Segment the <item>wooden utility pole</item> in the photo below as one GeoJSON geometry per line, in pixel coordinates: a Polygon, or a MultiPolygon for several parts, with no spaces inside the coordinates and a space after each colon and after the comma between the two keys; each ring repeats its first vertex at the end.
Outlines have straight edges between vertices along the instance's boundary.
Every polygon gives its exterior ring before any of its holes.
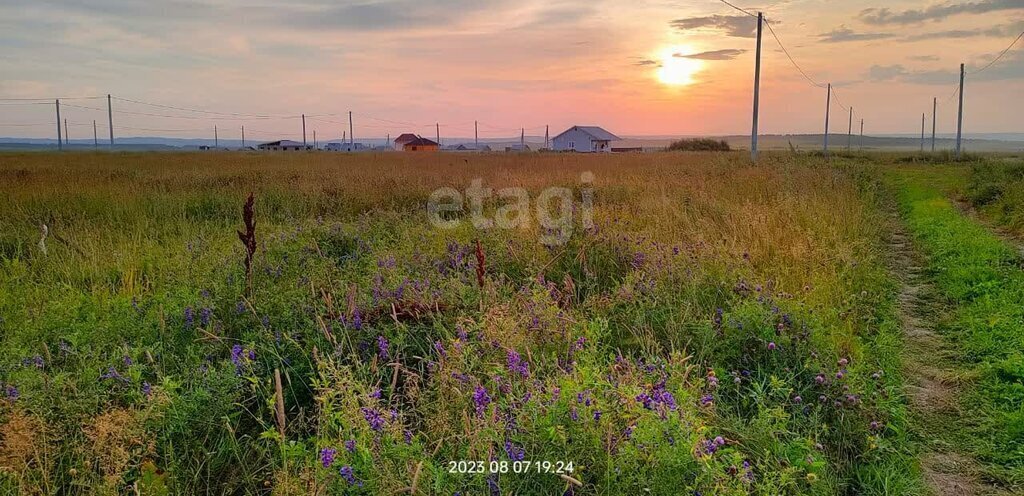
{"type": "Polygon", "coordinates": [[[111,95],[109,94],[107,95],[108,105],[108,117],[109,139],[110,141],[109,145],[112,151],[114,144],[114,134],[112,122],[112,110],[111,95]]]}
{"type": "Polygon", "coordinates": [[[549,136],[549,125],[545,125],[545,137],[544,148],[546,149],[550,149],[550,145],[548,144],[550,143],[549,136]]]}
{"type": "Polygon", "coordinates": [[[63,150],[63,137],[61,125],[60,109],[60,105],[59,98],[55,100],[56,115],[57,119],[56,122],[58,142],[58,150],[63,150]]]}
{"type": "Polygon", "coordinates": [[[963,121],[964,82],[965,72],[963,62],[960,66],[959,101],[958,110],[957,131],[955,155],[957,160],[959,160],[961,156],[962,121],[963,121]]]}
{"type": "Polygon", "coordinates": [[[849,110],[848,136],[847,151],[851,151],[852,135],[852,125],[853,107],[851,106],[849,110]]]}
{"type": "Polygon", "coordinates": [[[349,130],[348,134],[349,140],[349,151],[354,151],[354,139],[353,122],[353,118],[352,111],[349,111],[349,130]]]}
{"type": "Polygon", "coordinates": [[[439,127],[439,123],[436,123],[436,139],[439,147],[440,149],[440,140],[439,127]]]}
{"type": "Polygon", "coordinates": [[[244,125],[242,125],[241,128],[241,145],[244,150],[245,146],[245,142],[244,125]]]}
{"type": "Polygon", "coordinates": [[[757,145],[758,143],[758,127],[759,105],[759,88],[761,57],[761,46],[762,32],[763,14],[758,12],[757,20],[755,64],[753,105],[752,127],[751,142],[751,160],[756,162],[758,151],[757,145]]]}
{"type": "Polygon", "coordinates": [[[94,120],[93,119],[94,137],[94,149],[98,148],[98,138],[96,121],[94,120]]]}
{"type": "Polygon", "coordinates": [[[305,115],[303,113],[301,117],[302,119],[302,125],[303,145],[304,149],[305,149],[307,145],[306,130],[305,115]]]}
{"type": "Polygon", "coordinates": [[[827,101],[826,108],[825,127],[824,142],[823,149],[825,157],[828,157],[829,126],[830,107],[831,91],[831,85],[832,84],[828,83],[827,90],[827,101]]]}
{"type": "Polygon", "coordinates": [[[478,129],[478,121],[474,120],[474,147],[479,150],[478,129]]]}
{"type": "Polygon", "coordinates": [[[64,136],[65,144],[69,146],[70,146],[69,140],[69,136],[67,119],[65,117],[64,122],[64,136]]]}
{"type": "Polygon", "coordinates": [[[921,120],[921,135],[920,148],[920,152],[923,153],[924,149],[925,141],[926,113],[922,113],[921,120]]]}
{"type": "Polygon", "coordinates": [[[931,147],[931,152],[935,152],[936,132],[936,124],[937,102],[937,98],[933,96],[933,113],[932,124],[931,147]]]}
{"type": "Polygon", "coordinates": [[[521,128],[521,133],[520,152],[524,152],[526,151],[525,146],[525,128],[521,128]]]}
{"type": "Polygon", "coordinates": [[[314,149],[316,149],[318,148],[318,144],[316,131],[314,128],[313,133],[314,145],[314,149]]]}
{"type": "Polygon", "coordinates": [[[219,148],[219,143],[218,130],[216,124],[214,129],[215,133],[215,149],[218,148],[219,148]]]}

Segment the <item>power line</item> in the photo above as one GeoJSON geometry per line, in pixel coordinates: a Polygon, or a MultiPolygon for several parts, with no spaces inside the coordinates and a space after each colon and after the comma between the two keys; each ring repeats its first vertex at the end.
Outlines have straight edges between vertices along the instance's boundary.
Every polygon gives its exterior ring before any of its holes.
{"type": "Polygon", "coordinates": [[[228,112],[221,112],[182,107],[153,103],[113,96],[112,98],[120,101],[161,108],[190,112],[215,115],[256,118],[297,118],[297,115],[279,116],[260,114],[252,114],[228,112]]]}
{"type": "Polygon", "coordinates": [[[998,56],[981,69],[977,71],[973,71],[972,74],[976,74],[980,73],[984,71],[993,65],[1001,59],[1024,35],[1024,31],[1022,31],[1014,40],[1011,44],[1004,49],[998,56]]]}
{"type": "Polygon", "coordinates": [[[764,23],[769,29],[769,31],[791,63],[800,73],[804,78],[814,86],[820,88],[824,87],[822,84],[818,83],[808,76],[806,72],[798,65],[777,35],[772,27],[772,23],[765,17],[764,23]]]}
{"type": "Polygon", "coordinates": [[[755,17],[756,18],[757,16],[749,11],[739,7],[733,4],[726,0],[720,0],[721,2],[730,7],[749,16],[755,17]]]}

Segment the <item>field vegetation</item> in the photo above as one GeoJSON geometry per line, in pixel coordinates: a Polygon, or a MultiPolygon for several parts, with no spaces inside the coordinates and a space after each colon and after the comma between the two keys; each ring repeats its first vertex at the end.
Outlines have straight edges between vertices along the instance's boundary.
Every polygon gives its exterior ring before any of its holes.
{"type": "MultiPolygon", "coordinates": [[[[615,155],[181,154],[27,154],[0,155],[0,488],[21,494],[414,494],[915,494],[921,492],[900,378],[901,341],[895,283],[886,264],[890,218],[883,207],[886,190],[866,167],[779,154],[751,166],[745,154],[673,153],[615,155]],[[582,172],[594,174],[594,228],[577,228],[564,245],[541,245],[542,225],[478,231],[467,221],[448,231],[427,223],[426,200],[437,187],[466,188],[474,178],[491,188],[521,186],[535,199],[544,187],[565,186],[578,193],[582,172]],[[451,473],[450,461],[573,462],[560,473],[451,473]],[[243,204],[253,193],[255,246],[251,274],[247,274],[243,204]]],[[[998,266],[986,281],[961,282],[956,268],[941,276],[951,292],[994,308],[976,295],[1009,287],[1007,253],[993,248],[976,253],[998,266]]],[[[991,388],[1002,388],[1001,374],[1019,372],[1019,359],[965,329],[965,345],[976,357],[993,357],[991,388]]],[[[948,242],[922,221],[915,226],[923,242],[948,242]]],[[[1013,430],[996,445],[1012,456],[1013,430]]],[[[503,201],[493,197],[483,207],[493,214],[503,201]]],[[[964,316],[966,323],[981,320],[981,307],[964,316]]]]}

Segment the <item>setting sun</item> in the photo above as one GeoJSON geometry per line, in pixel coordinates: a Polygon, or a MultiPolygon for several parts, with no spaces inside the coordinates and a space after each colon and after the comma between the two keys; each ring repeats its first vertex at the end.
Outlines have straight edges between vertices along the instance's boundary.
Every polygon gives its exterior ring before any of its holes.
{"type": "Polygon", "coordinates": [[[694,52],[693,47],[680,45],[665,48],[660,55],[660,66],[657,72],[658,80],[665,85],[678,86],[688,85],[694,83],[694,76],[702,67],[702,61],[683,56],[694,52]]]}

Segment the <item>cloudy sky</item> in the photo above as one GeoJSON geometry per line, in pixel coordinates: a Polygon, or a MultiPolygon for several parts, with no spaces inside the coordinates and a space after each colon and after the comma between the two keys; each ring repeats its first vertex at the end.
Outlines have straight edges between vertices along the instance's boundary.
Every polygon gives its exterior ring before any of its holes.
{"type": "MultiPolygon", "coordinates": [[[[754,19],[716,0],[289,0],[8,0],[0,3],[0,100],[0,136],[49,137],[54,134],[53,105],[28,105],[16,98],[83,97],[110,93],[119,98],[220,113],[195,113],[114,99],[115,132],[121,136],[208,137],[216,124],[225,138],[236,138],[243,123],[250,138],[301,137],[301,122],[289,116],[308,113],[307,128],[323,137],[340,136],[353,110],[357,137],[413,132],[431,136],[438,121],[444,136],[471,136],[477,119],[482,137],[514,136],[521,126],[538,135],[548,123],[554,133],[571,124],[599,124],[620,135],[749,133],[754,53],[754,19]]],[[[968,132],[1024,132],[1024,40],[985,71],[976,74],[1024,30],[1024,0],[937,1],[933,0],[732,0],[736,6],[764,12],[794,60],[815,83],[831,82],[838,90],[832,121],[845,128],[848,116],[841,106],[854,106],[856,121],[864,117],[867,134],[919,131],[921,111],[930,113],[932,96],[939,97],[939,133],[955,130],[955,90],[960,62],[968,64],[965,128],[968,132]]],[[[767,133],[821,132],[826,94],[798,72],[766,29],[763,45],[761,132],[767,133]]],[[[64,100],[62,116],[69,120],[72,138],[91,137],[94,118],[105,135],[106,100],[64,100]]]]}

